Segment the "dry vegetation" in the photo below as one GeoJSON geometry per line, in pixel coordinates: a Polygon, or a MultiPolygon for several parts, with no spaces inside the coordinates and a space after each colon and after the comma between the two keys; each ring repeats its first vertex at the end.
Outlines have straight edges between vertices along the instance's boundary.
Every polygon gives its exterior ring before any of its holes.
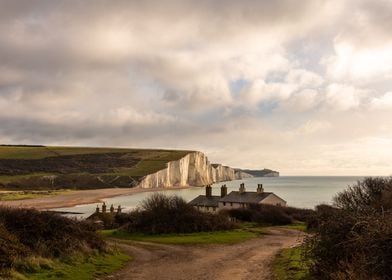
{"type": "Polygon", "coordinates": [[[53,213],[45,212],[41,212],[29,209],[16,209],[1,207],[0,212],[0,275],[5,275],[15,268],[22,270],[24,261],[33,258],[63,259],[71,257],[76,254],[88,255],[94,252],[105,253],[107,248],[105,243],[100,236],[95,233],[95,229],[91,224],[69,219],[53,213]]]}

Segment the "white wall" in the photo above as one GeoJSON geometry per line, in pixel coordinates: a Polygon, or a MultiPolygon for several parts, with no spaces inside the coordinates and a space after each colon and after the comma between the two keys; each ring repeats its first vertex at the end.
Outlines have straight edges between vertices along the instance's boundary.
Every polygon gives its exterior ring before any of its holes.
{"type": "Polygon", "coordinates": [[[271,194],[260,203],[261,204],[267,204],[279,206],[286,206],[286,201],[285,201],[274,194],[271,194]]]}

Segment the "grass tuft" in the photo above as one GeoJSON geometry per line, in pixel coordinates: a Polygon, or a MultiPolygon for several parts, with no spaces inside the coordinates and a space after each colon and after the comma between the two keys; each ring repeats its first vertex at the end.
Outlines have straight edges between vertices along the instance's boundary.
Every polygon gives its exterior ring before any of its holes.
{"type": "Polygon", "coordinates": [[[273,266],[273,272],[275,280],[312,280],[309,272],[310,262],[304,258],[303,253],[303,249],[300,245],[299,247],[290,248],[282,250],[278,255],[275,260],[273,266]]]}
{"type": "Polygon", "coordinates": [[[58,260],[50,260],[42,259],[33,261],[33,268],[31,263],[23,266],[30,269],[25,270],[21,266],[19,272],[14,272],[14,278],[19,279],[41,280],[44,279],[75,280],[75,279],[82,280],[91,280],[104,275],[107,275],[123,267],[126,263],[130,261],[130,257],[128,255],[118,252],[103,255],[99,254],[87,257],[78,257],[72,260],[65,262],[58,260]]]}

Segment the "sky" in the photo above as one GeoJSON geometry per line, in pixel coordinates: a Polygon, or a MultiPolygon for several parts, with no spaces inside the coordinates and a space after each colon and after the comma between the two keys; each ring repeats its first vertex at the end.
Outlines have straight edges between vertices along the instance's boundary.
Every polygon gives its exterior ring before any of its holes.
{"type": "Polygon", "coordinates": [[[392,175],[392,15],[392,0],[386,0],[241,0],[156,1],[110,0],[0,0],[0,144],[29,144],[161,148],[198,150],[206,153],[210,160],[234,167],[276,169],[283,175],[392,175]]]}

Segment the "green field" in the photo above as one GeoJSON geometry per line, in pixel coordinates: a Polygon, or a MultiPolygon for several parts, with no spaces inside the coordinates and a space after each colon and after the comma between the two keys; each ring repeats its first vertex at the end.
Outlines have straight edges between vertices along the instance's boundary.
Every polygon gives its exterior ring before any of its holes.
{"type": "Polygon", "coordinates": [[[177,157],[190,152],[188,151],[167,150],[159,149],[142,149],[122,148],[88,147],[60,147],[50,146],[36,147],[14,146],[0,146],[0,159],[40,159],[48,157],[54,157],[70,155],[98,154],[113,153],[130,153],[136,157],[146,159],[167,160],[165,159],[173,160],[179,158],[177,157]]]}
{"type": "Polygon", "coordinates": [[[148,242],[166,244],[188,245],[205,244],[232,244],[242,242],[259,236],[265,233],[264,228],[251,228],[247,229],[239,229],[228,231],[206,232],[183,234],[174,234],[152,235],[127,233],[127,232],[119,230],[104,230],[100,233],[107,238],[120,240],[123,242],[141,241],[148,242]]]}
{"type": "Polygon", "coordinates": [[[42,259],[34,259],[19,265],[19,272],[13,272],[13,279],[24,280],[30,279],[33,280],[52,279],[65,280],[92,280],[102,276],[107,275],[123,267],[128,262],[131,260],[129,256],[119,252],[109,254],[75,258],[71,260],[65,261],[42,259]]]}
{"type": "Polygon", "coordinates": [[[7,190],[44,189],[83,189],[115,187],[132,187],[145,176],[165,168],[168,162],[180,159],[192,151],[152,149],[99,148],[89,147],[50,147],[0,146],[0,189],[7,190]],[[54,175],[55,180],[51,179],[54,175]]]}
{"type": "Polygon", "coordinates": [[[100,153],[119,152],[126,151],[123,149],[99,148],[70,147],[34,147],[12,146],[0,146],[0,159],[40,159],[48,157],[55,157],[65,155],[87,154],[92,153],[100,153]]]}

